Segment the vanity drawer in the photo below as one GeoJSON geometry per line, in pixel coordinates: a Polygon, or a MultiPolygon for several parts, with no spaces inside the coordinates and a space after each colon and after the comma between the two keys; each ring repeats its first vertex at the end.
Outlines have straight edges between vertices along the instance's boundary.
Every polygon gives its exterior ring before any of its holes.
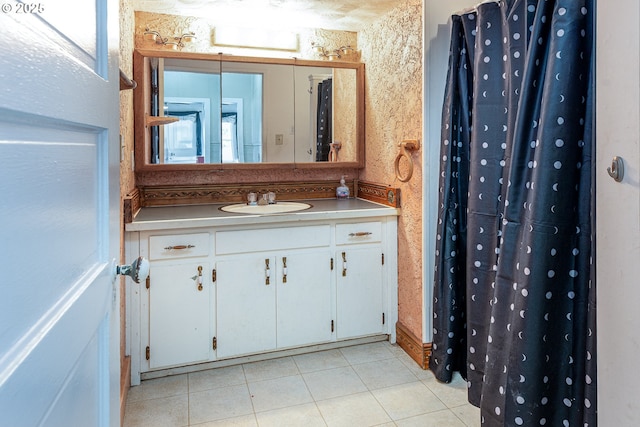
{"type": "Polygon", "coordinates": [[[381,222],[364,222],[360,223],[340,224],[336,224],[336,244],[339,245],[359,243],[380,242],[382,239],[382,226],[381,222]]]}
{"type": "Polygon", "coordinates": [[[264,229],[229,231],[216,232],[216,255],[289,249],[330,246],[330,225],[317,225],[319,226],[289,227],[264,229]]]}
{"type": "Polygon", "coordinates": [[[155,260],[194,257],[209,256],[210,237],[209,233],[198,233],[196,234],[163,235],[149,236],[149,256],[150,260],[155,260]]]}

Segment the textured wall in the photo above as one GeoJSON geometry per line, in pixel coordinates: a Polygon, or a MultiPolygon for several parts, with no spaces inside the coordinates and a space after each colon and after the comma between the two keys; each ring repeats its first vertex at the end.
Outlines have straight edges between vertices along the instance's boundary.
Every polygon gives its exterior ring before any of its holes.
{"type": "MultiPolygon", "coordinates": [[[[135,187],[135,176],[132,170],[130,154],[133,150],[134,133],[133,124],[133,90],[122,90],[120,94],[120,133],[124,147],[124,157],[121,162],[120,169],[120,192],[121,198],[135,187]]],[[[128,77],[132,79],[133,63],[132,59],[134,15],[130,0],[120,0],[119,18],[120,22],[120,68],[128,77]]],[[[120,288],[121,326],[120,335],[121,351],[120,349],[122,371],[121,380],[122,402],[126,399],[130,378],[127,374],[129,372],[126,367],[129,362],[125,357],[126,340],[125,336],[126,330],[125,326],[126,318],[126,282],[123,276],[120,281],[120,288]]],[[[120,214],[121,234],[120,241],[124,243],[124,227],[122,201],[121,205],[120,214]]],[[[124,256],[124,247],[122,243],[120,251],[120,263],[126,263],[124,256]]],[[[121,405],[121,420],[124,415],[124,406],[121,405]]]]}
{"type": "MultiPolygon", "coordinates": [[[[357,33],[353,32],[316,29],[299,30],[299,48],[297,52],[260,49],[237,48],[225,46],[218,46],[213,44],[213,37],[216,23],[208,19],[192,17],[144,12],[136,11],[135,16],[135,44],[137,48],[154,49],[167,49],[167,47],[155,44],[153,41],[145,40],[143,34],[146,28],[157,31],[164,37],[172,37],[183,33],[194,32],[197,36],[191,43],[187,43],[182,50],[186,52],[219,53],[250,56],[289,58],[293,56],[304,59],[321,59],[313,48],[313,44],[325,47],[330,50],[349,45],[355,49],[357,45],[357,33]]],[[[342,60],[358,60],[359,54],[347,54],[342,60]]]]}
{"type": "MultiPolygon", "coordinates": [[[[405,184],[396,179],[394,161],[399,150],[398,145],[403,139],[420,139],[422,132],[422,8],[421,0],[402,0],[396,8],[359,34],[357,43],[366,66],[366,167],[361,174],[362,180],[384,183],[401,187],[402,213],[398,223],[399,271],[399,321],[417,337],[421,337],[423,317],[422,306],[422,156],[420,151],[412,154],[414,164],[413,177],[405,184]]],[[[403,172],[406,165],[401,163],[403,172]]]]}

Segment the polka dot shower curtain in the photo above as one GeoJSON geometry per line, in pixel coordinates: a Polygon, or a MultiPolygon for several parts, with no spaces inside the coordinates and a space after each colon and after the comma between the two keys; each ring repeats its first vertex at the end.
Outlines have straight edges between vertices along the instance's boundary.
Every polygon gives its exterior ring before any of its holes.
{"type": "Polygon", "coordinates": [[[592,98],[593,0],[507,0],[480,4],[474,11],[453,15],[449,69],[442,124],[440,193],[434,288],[433,348],[430,367],[439,380],[449,382],[456,370],[469,382],[469,401],[481,408],[482,426],[596,426],[595,293],[591,263],[592,179],[592,98]]]}

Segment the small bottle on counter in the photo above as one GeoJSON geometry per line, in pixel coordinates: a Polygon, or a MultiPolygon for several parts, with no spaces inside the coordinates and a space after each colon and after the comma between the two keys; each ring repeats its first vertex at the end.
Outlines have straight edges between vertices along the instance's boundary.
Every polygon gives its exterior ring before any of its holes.
{"type": "Polygon", "coordinates": [[[336,195],[337,199],[348,199],[350,195],[350,191],[348,186],[346,186],[345,179],[344,175],[342,176],[340,181],[340,185],[336,188],[336,195]]]}

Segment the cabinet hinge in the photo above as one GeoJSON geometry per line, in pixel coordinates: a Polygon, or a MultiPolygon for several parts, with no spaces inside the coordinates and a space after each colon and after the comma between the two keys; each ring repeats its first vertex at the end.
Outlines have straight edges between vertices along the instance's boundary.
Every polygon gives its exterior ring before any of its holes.
{"type": "Polygon", "coordinates": [[[334,330],[334,320],[331,320],[331,331],[333,334],[334,330]]]}
{"type": "Polygon", "coordinates": [[[381,261],[382,265],[384,265],[385,259],[384,253],[382,253],[381,257],[381,261]]]}
{"type": "Polygon", "coordinates": [[[331,258],[330,263],[330,268],[332,272],[334,269],[334,260],[335,259],[331,258]]]}
{"type": "Polygon", "coordinates": [[[212,282],[214,282],[215,283],[217,279],[217,273],[216,269],[213,269],[212,272],[212,282]]]}
{"type": "Polygon", "coordinates": [[[384,326],[385,322],[385,313],[382,313],[382,323],[384,326]]]}
{"type": "Polygon", "coordinates": [[[150,289],[150,276],[147,276],[145,284],[146,285],[146,289],[150,289]]]}
{"type": "Polygon", "coordinates": [[[213,350],[217,350],[217,337],[213,337],[212,342],[212,346],[213,350]]]}
{"type": "Polygon", "coordinates": [[[151,347],[147,346],[145,352],[145,354],[146,360],[150,360],[150,348],[151,347]]]}

